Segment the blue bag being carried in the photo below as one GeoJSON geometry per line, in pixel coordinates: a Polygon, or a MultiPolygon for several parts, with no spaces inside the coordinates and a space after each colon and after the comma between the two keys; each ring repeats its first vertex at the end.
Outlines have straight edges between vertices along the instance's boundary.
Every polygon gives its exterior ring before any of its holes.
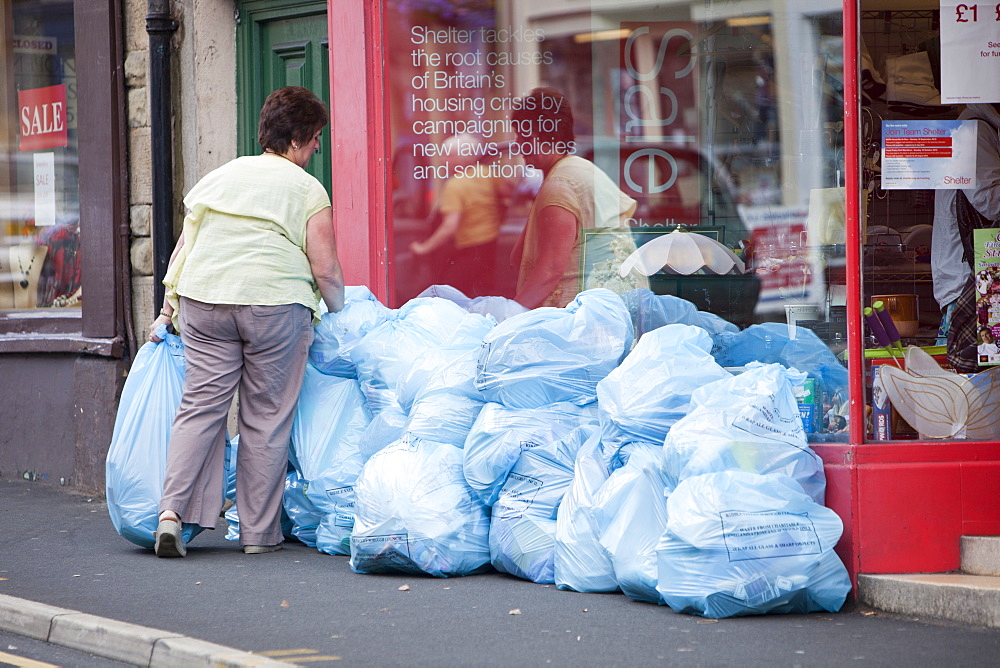
{"type": "MultiPolygon", "coordinates": [[[[106,460],[106,494],[108,509],[115,529],[121,536],[138,545],[149,548],[154,547],[159,505],[165,473],[167,452],[172,424],[182,394],[185,364],[183,345],[179,336],[166,333],[166,327],[156,333],[164,341],[144,344],[137,353],[122,391],[110,446],[106,460]]],[[[203,529],[196,525],[183,523],[182,540],[188,542],[203,529]]]]}

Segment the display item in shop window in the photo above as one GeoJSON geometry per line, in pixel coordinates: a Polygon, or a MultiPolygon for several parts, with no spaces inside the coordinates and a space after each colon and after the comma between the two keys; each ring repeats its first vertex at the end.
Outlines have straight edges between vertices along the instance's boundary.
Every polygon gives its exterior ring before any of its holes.
{"type": "Polygon", "coordinates": [[[585,287],[589,289],[604,287],[620,295],[639,287],[638,280],[634,273],[629,271],[622,272],[623,265],[636,249],[635,243],[631,235],[615,235],[609,244],[612,257],[593,263],[592,268],[585,287]]]}
{"type": "Polygon", "coordinates": [[[1000,103],[988,104],[970,104],[958,116],[958,120],[977,120],[976,187],[959,190],[938,190],[935,194],[934,221],[931,264],[935,298],[942,310],[949,309],[948,329],[946,334],[949,364],[962,373],[975,373],[979,368],[976,346],[980,321],[976,306],[975,257],[973,246],[973,230],[1000,226],[1000,103]]]}
{"type": "Polygon", "coordinates": [[[80,240],[78,220],[70,223],[61,223],[45,229],[38,237],[38,244],[48,246],[48,254],[39,279],[38,306],[60,307],[71,306],[79,302],[82,296],[81,282],[81,264],[79,250],[80,240]]]}
{"type": "Polygon", "coordinates": [[[44,261],[48,250],[46,246],[35,245],[33,241],[10,246],[8,253],[8,262],[14,276],[15,286],[12,307],[21,309],[37,307],[38,303],[38,285],[44,261]]]}
{"type": "Polygon", "coordinates": [[[1000,352],[995,338],[991,328],[987,327],[980,328],[980,341],[977,349],[980,359],[980,363],[995,363],[1000,352]]]}
{"type": "Polygon", "coordinates": [[[962,438],[972,440],[997,440],[1000,436],[1000,411],[995,410],[1000,401],[1000,366],[976,374],[964,375],[943,369],[933,358],[920,348],[912,346],[906,349],[905,370],[886,365],[881,366],[880,379],[890,401],[901,417],[922,436],[928,438],[962,438]]]}
{"type": "Polygon", "coordinates": [[[744,261],[725,245],[707,236],[687,231],[679,224],[676,230],[660,236],[644,244],[632,253],[621,265],[619,272],[622,277],[626,277],[635,271],[648,277],[660,271],[688,275],[703,270],[716,274],[727,274],[734,270],[739,274],[745,273],[744,261]]]}

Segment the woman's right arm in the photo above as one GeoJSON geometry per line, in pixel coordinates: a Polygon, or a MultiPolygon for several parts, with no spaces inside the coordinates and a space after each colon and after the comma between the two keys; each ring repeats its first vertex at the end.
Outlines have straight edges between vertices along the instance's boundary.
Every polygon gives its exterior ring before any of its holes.
{"type": "Polygon", "coordinates": [[[331,207],[326,207],[307,220],[306,233],[306,253],[314,280],[327,307],[330,312],[337,312],[344,308],[344,281],[342,269],[337,253],[331,207]]]}
{"type": "MultiPolygon", "coordinates": [[[[160,312],[149,328],[149,341],[158,342],[162,340],[155,335],[155,330],[161,325],[170,325],[173,317],[173,309],[165,296],[160,312]]],[[[181,249],[184,245],[184,234],[182,232],[177,241],[168,262],[168,269],[172,265],[181,249]]]]}

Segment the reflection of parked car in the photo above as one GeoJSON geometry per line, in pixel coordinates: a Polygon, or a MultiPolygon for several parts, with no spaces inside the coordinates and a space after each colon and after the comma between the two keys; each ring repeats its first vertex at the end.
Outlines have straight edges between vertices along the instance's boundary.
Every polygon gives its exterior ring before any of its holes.
{"type": "Polygon", "coordinates": [[[672,227],[679,224],[689,227],[721,227],[723,242],[733,249],[749,236],[737,212],[733,184],[725,167],[691,146],[659,142],[621,142],[615,138],[578,138],[582,156],[594,162],[616,180],[624,191],[638,201],[637,210],[634,217],[636,227],[672,227]],[[650,192],[661,188],[663,192],[650,192]]]}

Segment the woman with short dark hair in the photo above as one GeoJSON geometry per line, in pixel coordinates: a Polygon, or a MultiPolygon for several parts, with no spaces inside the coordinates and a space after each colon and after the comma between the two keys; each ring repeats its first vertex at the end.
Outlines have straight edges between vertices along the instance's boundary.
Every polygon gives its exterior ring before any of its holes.
{"type": "Polygon", "coordinates": [[[150,327],[150,340],[158,342],[157,327],[172,323],[178,326],[185,348],[186,368],[183,395],[171,431],[155,546],[159,557],[183,557],[186,551],[181,532],[181,521],[213,529],[222,507],[227,415],[234,395],[240,389],[236,501],[240,515],[240,543],[249,555],[281,548],[280,510],[292,422],[321,298],[331,312],[343,309],[344,283],[336,248],[329,196],[320,182],[305,171],[329,116],[324,104],[304,87],[287,87],[272,92],[261,109],[258,137],[264,153],[233,160],[203,177],[184,198],[188,213],[165,277],[166,294],[162,310],[150,327]]]}

